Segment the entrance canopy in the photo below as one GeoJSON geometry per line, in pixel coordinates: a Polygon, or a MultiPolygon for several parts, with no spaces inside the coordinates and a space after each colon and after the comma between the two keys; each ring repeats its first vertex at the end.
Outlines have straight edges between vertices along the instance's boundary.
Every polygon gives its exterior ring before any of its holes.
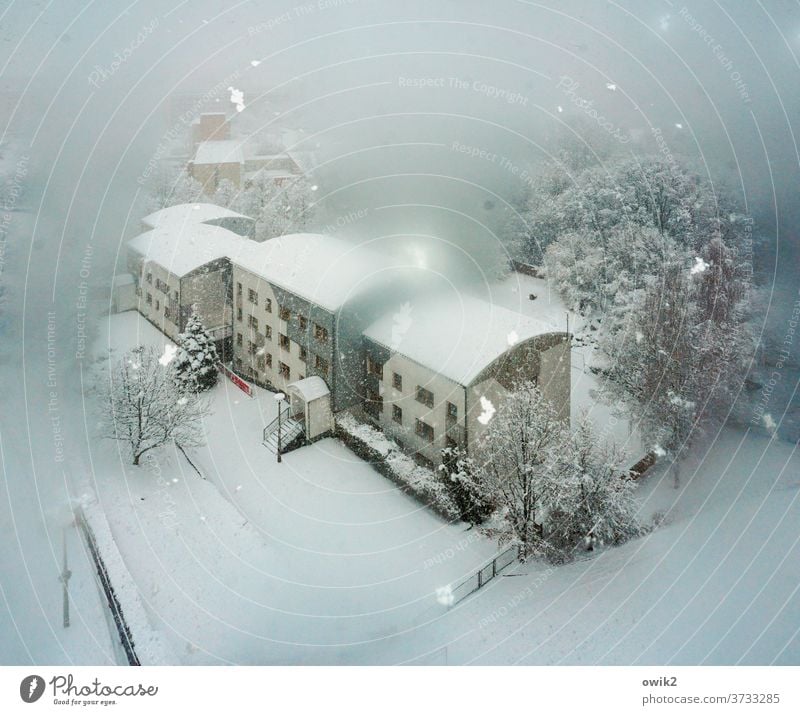
{"type": "Polygon", "coordinates": [[[321,398],[329,396],[330,392],[328,387],[324,380],[318,376],[312,376],[292,383],[288,385],[288,391],[295,393],[302,398],[304,402],[309,403],[321,398]]]}

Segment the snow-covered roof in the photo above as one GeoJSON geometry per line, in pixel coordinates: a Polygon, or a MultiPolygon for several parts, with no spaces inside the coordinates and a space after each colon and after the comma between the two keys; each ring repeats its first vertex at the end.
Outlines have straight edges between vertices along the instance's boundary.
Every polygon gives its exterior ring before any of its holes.
{"type": "Polygon", "coordinates": [[[288,389],[295,389],[303,399],[307,403],[330,394],[330,392],[324,380],[318,376],[311,376],[292,383],[288,385],[288,389]]]}
{"type": "Polygon", "coordinates": [[[237,140],[213,140],[199,143],[193,160],[194,164],[243,163],[244,160],[241,142],[237,140]]]}
{"type": "Polygon", "coordinates": [[[241,214],[211,203],[189,203],[187,204],[180,204],[162,209],[150,214],[142,219],[142,224],[150,228],[181,228],[188,224],[203,223],[221,219],[234,218],[254,220],[241,214]]]}
{"type": "Polygon", "coordinates": [[[536,319],[469,295],[450,293],[427,298],[422,302],[410,301],[398,306],[396,312],[384,315],[364,331],[365,336],[395,353],[399,353],[462,385],[469,385],[481,372],[514,346],[536,336],[565,330],[563,323],[559,325],[548,319],[536,319]]]}
{"type": "Polygon", "coordinates": [[[226,257],[237,252],[239,246],[253,242],[227,229],[217,226],[200,223],[166,228],[162,227],[145,232],[128,242],[128,247],[143,255],[147,260],[157,263],[175,275],[180,277],[211,261],[226,257]]]}
{"type": "Polygon", "coordinates": [[[270,282],[330,311],[335,311],[348,300],[375,283],[381,270],[388,265],[383,258],[369,249],[335,237],[319,234],[293,234],[270,239],[262,243],[249,241],[237,245],[236,251],[230,256],[233,263],[270,282]]]}

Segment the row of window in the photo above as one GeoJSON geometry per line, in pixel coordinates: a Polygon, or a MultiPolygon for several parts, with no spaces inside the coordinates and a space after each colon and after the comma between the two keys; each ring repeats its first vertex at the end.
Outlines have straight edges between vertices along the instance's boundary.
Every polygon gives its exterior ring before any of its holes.
{"type": "MultiPolygon", "coordinates": [[[[314,338],[320,342],[328,342],[328,329],[314,322],[314,338]]],[[[255,315],[249,314],[247,320],[249,327],[258,330],[259,326],[259,320],[255,315]]],[[[302,316],[298,316],[299,325],[302,330],[308,329],[308,320],[302,316]]],[[[237,321],[242,322],[244,318],[242,307],[237,307],[237,321]]],[[[271,339],[271,326],[265,326],[266,336],[271,339]]],[[[281,312],[285,309],[281,307],[281,312]]],[[[281,315],[282,321],[284,319],[281,315]]]]}
{"type": "MultiPolygon", "coordinates": [[[[434,408],[435,397],[433,392],[418,385],[415,392],[415,400],[430,408],[434,408]]],[[[368,355],[367,358],[367,372],[383,380],[383,366],[368,355]]],[[[458,409],[456,405],[447,401],[447,413],[448,421],[458,420],[458,409]]],[[[392,385],[395,390],[402,391],[403,387],[403,377],[398,373],[392,372],[392,385]]]]}
{"type": "MultiPolygon", "coordinates": [[[[169,297],[170,290],[169,285],[165,282],[160,279],[161,278],[156,278],[155,282],[155,286],[157,290],[158,290],[169,297]]],[[[147,283],[151,285],[153,284],[153,276],[152,272],[147,272],[145,278],[147,283]]],[[[175,300],[179,300],[179,294],[177,290],[175,290],[174,295],[175,300]]]]}
{"type": "MultiPolygon", "coordinates": [[[[314,368],[322,375],[327,376],[329,367],[328,361],[318,355],[314,355],[314,368]]],[[[282,349],[290,352],[290,339],[283,334],[279,334],[279,344],[282,349]]],[[[308,357],[307,349],[303,346],[299,346],[299,359],[305,363],[308,357]]],[[[257,344],[248,340],[248,353],[252,355],[257,354],[258,348],[257,344]]],[[[244,342],[244,338],[242,333],[236,333],[236,345],[243,348],[244,342]]],[[[266,362],[267,366],[272,367],[272,359],[271,355],[267,354],[269,359],[266,362]]],[[[271,338],[271,331],[266,337],[271,338]]]]}

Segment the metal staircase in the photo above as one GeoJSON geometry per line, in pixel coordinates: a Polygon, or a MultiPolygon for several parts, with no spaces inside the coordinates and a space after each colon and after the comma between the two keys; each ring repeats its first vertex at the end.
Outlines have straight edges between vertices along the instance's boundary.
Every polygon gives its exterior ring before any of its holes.
{"type": "MultiPolygon", "coordinates": [[[[283,454],[298,446],[304,434],[304,427],[303,423],[289,416],[289,411],[288,409],[280,414],[280,430],[281,452],[283,454]]],[[[275,454],[278,452],[278,428],[279,420],[277,418],[264,428],[262,441],[263,445],[275,454]]]]}

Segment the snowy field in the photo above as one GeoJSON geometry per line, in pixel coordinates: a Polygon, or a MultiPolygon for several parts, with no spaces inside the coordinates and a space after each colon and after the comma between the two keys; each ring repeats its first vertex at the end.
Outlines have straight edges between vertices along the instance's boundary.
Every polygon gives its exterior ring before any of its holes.
{"type": "MultiPolygon", "coordinates": [[[[166,449],[146,468],[123,467],[112,443],[96,445],[97,491],[125,561],[141,591],[155,626],[164,632],[181,663],[430,664],[787,664],[800,662],[800,641],[795,624],[800,620],[800,540],[795,526],[800,518],[800,462],[795,445],[726,429],[707,451],[694,453],[683,466],[683,486],[675,491],[671,477],[656,470],[641,483],[642,517],[660,516],[663,525],[648,536],[556,569],[537,562],[514,566],[482,590],[449,609],[437,603],[434,590],[465,575],[496,552],[495,546],[463,525],[449,526],[408,498],[332,438],[288,454],[280,466],[260,442],[260,430],[276,414],[272,394],[259,389],[252,400],[226,381],[213,390],[213,415],[207,420],[208,444],[190,456],[208,479],[201,479],[180,454],[166,449]]],[[[141,342],[164,346],[165,338],[134,312],[110,317],[108,335],[99,341],[126,348],[141,342]]]]}

